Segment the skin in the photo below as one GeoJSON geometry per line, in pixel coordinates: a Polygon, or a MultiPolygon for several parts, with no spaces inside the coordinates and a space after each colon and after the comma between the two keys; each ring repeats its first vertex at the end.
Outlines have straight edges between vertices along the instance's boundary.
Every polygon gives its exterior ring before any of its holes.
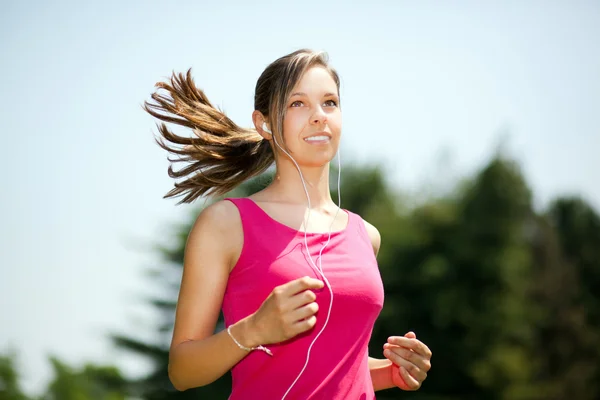
{"type": "MultiPolygon", "coordinates": [[[[235,345],[226,332],[214,333],[229,275],[239,259],[244,242],[241,219],[236,207],[229,201],[219,201],[204,209],[191,229],[186,246],[183,272],[170,351],[169,375],[175,387],[179,390],[210,384],[247,355],[235,345]]],[[[306,196],[296,165],[282,152],[269,134],[262,129],[263,122],[271,122],[256,110],[252,116],[256,131],[271,143],[276,154],[277,173],[273,183],[263,190],[250,197],[274,219],[295,229],[313,232],[341,231],[348,223],[348,214],[339,211],[331,197],[329,189],[329,164],[337,152],[341,137],[342,119],[336,84],[324,68],[314,67],[309,69],[295,87],[287,105],[283,135],[288,150],[302,171],[311,203],[309,226],[303,225],[307,211],[306,196]],[[317,144],[305,142],[305,138],[316,134],[326,134],[329,139],[317,144]]],[[[375,391],[399,386],[402,390],[416,390],[421,386],[430,368],[431,351],[410,332],[403,336],[391,336],[384,345],[384,350],[389,350],[384,359],[369,358],[369,367],[375,391]]],[[[256,335],[257,329],[252,315],[230,326],[232,334],[248,347],[263,343],[256,335]]],[[[377,228],[364,221],[376,255],[379,250],[381,238],[377,228]]]]}

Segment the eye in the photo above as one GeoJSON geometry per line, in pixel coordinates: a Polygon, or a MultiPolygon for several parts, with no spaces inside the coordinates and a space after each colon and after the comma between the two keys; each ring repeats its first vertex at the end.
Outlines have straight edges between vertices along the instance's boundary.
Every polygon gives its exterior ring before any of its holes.
{"type": "Polygon", "coordinates": [[[337,102],[334,100],[327,100],[325,103],[326,106],[335,107],[337,107],[337,102]]]}
{"type": "Polygon", "coordinates": [[[302,101],[295,101],[289,106],[294,107],[298,107],[302,105],[303,104],[302,101]]]}

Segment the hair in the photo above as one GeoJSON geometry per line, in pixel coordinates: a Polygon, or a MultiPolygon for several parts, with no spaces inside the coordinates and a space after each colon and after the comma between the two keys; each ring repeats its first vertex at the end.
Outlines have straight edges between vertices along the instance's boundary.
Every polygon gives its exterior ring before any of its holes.
{"type": "MultiPolygon", "coordinates": [[[[179,203],[190,203],[204,195],[225,195],[243,182],[266,171],[276,159],[270,143],[253,128],[244,128],[237,125],[220,110],[212,105],[202,90],[197,88],[192,77],[190,67],[186,74],[173,72],[170,82],[159,82],[154,86],[158,89],[150,96],[155,103],[145,101],[142,109],[163,122],[157,123],[159,134],[155,139],[162,149],[179,156],[175,159],[167,158],[171,163],[167,172],[172,179],[185,178],[166,194],[164,198],[183,196],[179,203]],[[193,137],[178,136],[168,129],[165,122],[183,126],[192,130],[193,137]],[[177,172],[172,166],[177,162],[189,163],[177,172]]],[[[283,143],[283,123],[287,102],[293,88],[302,77],[306,70],[314,66],[322,66],[330,73],[336,84],[339,96],[340,80],[336,71],[329,66],[327,53],[301,49],[279,58],[267,66],[257,81],[254,98],[254,109],[262,113],[279,143],[283,143]]]]}

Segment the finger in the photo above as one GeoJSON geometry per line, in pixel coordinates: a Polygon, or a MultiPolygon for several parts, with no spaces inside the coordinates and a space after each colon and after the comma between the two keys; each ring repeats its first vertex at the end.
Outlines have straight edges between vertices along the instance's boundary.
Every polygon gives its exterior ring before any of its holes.
{"type": "Polygon", "coordinates": [[[324,284],[322,281],[306,276],[289,282],[283,285],[284,292],[292,295],[304,290],[309,289],[318,289],[323,288],[324,284]]]}
{"type": "Polygon", "coordinates": [[[318,304],[315,302],[313,302],[297,309],[290,313],[290,319],[295,322],[305,319],[317,313],[318,309],[318,304]]]}
{"type": "Polygon", "coordinates": [[[399,372],[401,376],[405,382],[411,389],[416,390],[421,386],[421,381],[416,380],[403,366],[399,366],[399,372]]]}
{"type": "MultiPolygon", "coordinates": [[[[389,350],[387,350],[384,354],[388,360],[389,360],[399,367],[404,368],[413,379],[420,385],[420,382],[423,382],[427,377],[427,373],[421,370],[414,364],[406,360],[394,353],[389,350]]],[[[411,387],[415,386],[403,377],[406,383],[411,387]]]]}
{"type": "Polygon", "coordinates": [[[423,356],[409,349],[404,348],[396,346],[387,348],[401,358],[416,366],[420,370],[426,373],[430,370],[431,364],[429,360],[423,356]]]}
{"type": "Polygon", "coordinates": [[[289,302],[287,305],[291,311],[299,308],[305,305],[316,301],[317,295],[311,290],[307,290],[300,292],[290,298],[289,302]]]}
{"type": "Polygon", "coordinates": [[[430,359],[432,354],[430,349],[423,343],[420,340],[404,337],[393,336],[388,338],[388,343],[407,348],[411,349],[416,352],[426,357],[430,359]]]}
{"type": "Polygon", "coordinates": [[[292,326],[293,331],[297,333],[296,334],[307,331],[307,330],[311,329],[316,325],[317,321],[316,317],[314,315],[312,316],[307,318],[303,320],[295,322],[292,326]]]}
{"type": "Polygon", "coordinates": [[[414,332],[410,331],[411,332],[406,333],[404,336],[408,338],[416,339],[416,334],[414,332]]]}
{"type": "MultiPolygon", "coordinates": [[[[387,359],[388,359],[398,366],[403,368],[408,371],[411,376],[419,382],[421,382],[427,378],[427,374],[417,366],[409,361],[401,357],[394,352],[390,350],[386,350],[384,353],[387,359]]],[[[407,385],[410,382],[406,381],[407,385]]]]}
{"type": "Polygon", "coordinates": [[[394,349],[396,348],[401,349],[405,349],[408,351],[413,352],[413,350],[409,348],[396,345],[395,344],[385,343],[383,347],[384,351],[386,349],[394,349]]]}

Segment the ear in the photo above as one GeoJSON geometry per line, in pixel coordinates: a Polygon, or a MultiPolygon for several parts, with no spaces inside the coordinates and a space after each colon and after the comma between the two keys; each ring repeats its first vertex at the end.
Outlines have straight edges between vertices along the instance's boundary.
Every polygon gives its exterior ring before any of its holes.
{"type": "Polygon", "coordinates": [[[267,123],[267,126],[270,128],[269,124],[266,119],[260,111],[255,110],[252,115],[253,122],[256,130],[264,139],[269,141],[272,140],[272,135],[267,132],[263,130],[263,123],[267,123]]]}

